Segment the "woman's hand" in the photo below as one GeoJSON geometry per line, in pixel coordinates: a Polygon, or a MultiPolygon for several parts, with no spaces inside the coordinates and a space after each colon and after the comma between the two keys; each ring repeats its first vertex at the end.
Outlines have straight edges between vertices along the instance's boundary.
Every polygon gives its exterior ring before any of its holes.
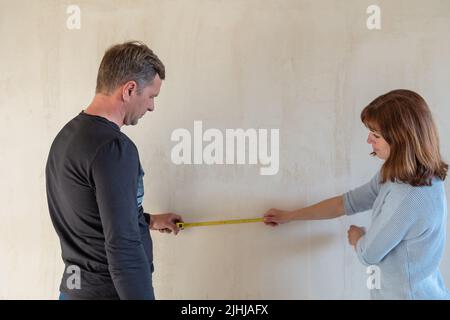
{"type": "Polygon", "coordinates": [[[292,212],[280,210],[278,209],[273,208],[269,210],[264,214],[264,223],[267,225],[272,226],[274,227],[280,225],[278,224],[286,223],[292,220],[293,216],[292,212]]]}
{"type": "Polygon", "coordinates": [[[355,247],[356,250],[356,245],[358,241],[366,232],[364,227],[360,227],[353,225],[351,225],[348,231],[348,238],[349,244],[355,247]]]}

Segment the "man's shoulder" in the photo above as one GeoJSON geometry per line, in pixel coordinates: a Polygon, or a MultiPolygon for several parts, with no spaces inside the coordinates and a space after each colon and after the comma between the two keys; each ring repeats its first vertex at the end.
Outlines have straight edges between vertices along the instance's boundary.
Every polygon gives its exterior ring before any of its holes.
{"type": "Polygon", "coordinates": [[[55,152],[62,156],[73,159],[83,158],[85,160],[93,160],[100,150],[104,150],[108,151],[108,149],[114,150],[114,145],[122,149],[132,153],[137,153],[137,149],[134,143],[127,135],[120,131],[119,127],[111,122],[103,118],[86,116],[85,114],[81,113],[66,124],[60,131],[56,137],[52,145],[51,152],[55,152]]]}
{"type": "Polygon", "coordinates": [[[121,132],[118,126],[104,118],[87,115],[83,113],[80,113],[66,124],[61,130],[56,138],[63,139],[67,143],[71,142],[86,145],[100,146],[112,141],[117,140],[135,145],[123,132],[121,132]]]}

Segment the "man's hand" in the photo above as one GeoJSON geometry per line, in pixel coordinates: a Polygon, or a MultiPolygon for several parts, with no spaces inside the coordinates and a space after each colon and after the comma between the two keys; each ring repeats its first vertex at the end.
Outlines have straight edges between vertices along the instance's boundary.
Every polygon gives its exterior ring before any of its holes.
{"type": "Polygon", "coordinates": [[[348,238],[349,244],[355,247],[356,250],[356,245],[359,239],[366,233],[365,228],[356,226],[355,225],[351,225],[348,231],[348,238]]]}
{"type": "Polygon", "coordinates": [[[272,208],[272,209],[268,210],[264,215],[264,223],[267,225],[272,226],[274,227],[279,225],[280,224],[285,223],[291,221],[292,217],[292,216],[291,212],[272,208]]]}
{"type": "Polygon", "coordinates": [[[153,230],[157,230],[163,233],[169,233],[174,232],[175,236],[180,231],[179,227],[177,227],[176,223],[179,222],[183,222],[182,218],[179,215],[171,213],[166,213],[164,214],[151,214],[150,217],[151,217],[150,222],[150,229],[153,230]]]}

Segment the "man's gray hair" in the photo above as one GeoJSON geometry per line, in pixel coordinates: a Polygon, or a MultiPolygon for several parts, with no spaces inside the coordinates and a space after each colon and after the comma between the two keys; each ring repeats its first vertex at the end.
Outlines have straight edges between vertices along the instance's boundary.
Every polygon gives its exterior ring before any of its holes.
{"type": "Polygon", "coordinates": [[[137,41],[130,41],[125,43],[112,46],[106,51],[100,65],[97,78],[96,93],[100,93],[109,95],[118,87],[129,81],[136,81],[138,95],[146,85],[150,84],[154,77],[158,74],[162,81],[165,79],[165,67],[158,57],[144,43],[137,41]]]}

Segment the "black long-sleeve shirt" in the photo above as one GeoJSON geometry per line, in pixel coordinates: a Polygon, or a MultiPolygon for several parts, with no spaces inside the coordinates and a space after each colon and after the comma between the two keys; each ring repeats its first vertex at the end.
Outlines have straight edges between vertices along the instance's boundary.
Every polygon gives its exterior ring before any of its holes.
{"type": "Polygon", "coordinates": [[[82,112],[63,127],[55,139],[49,153],[46,169],[46,182],[49,211],[55,229],[60,239],[63,260],[65,268],[59,290],[70,299],[154,299],[152,283],[152,244],[149,231],[149,215],[145,214],[141,205],[143,193],[142,179],[143,175],[136,146],[120,129],[116,124],[102,117],[90,115],[82,112]],[[69,266],[79,267],[81,277],[80,289],[74,288],[74,268],[69,266]]]}

